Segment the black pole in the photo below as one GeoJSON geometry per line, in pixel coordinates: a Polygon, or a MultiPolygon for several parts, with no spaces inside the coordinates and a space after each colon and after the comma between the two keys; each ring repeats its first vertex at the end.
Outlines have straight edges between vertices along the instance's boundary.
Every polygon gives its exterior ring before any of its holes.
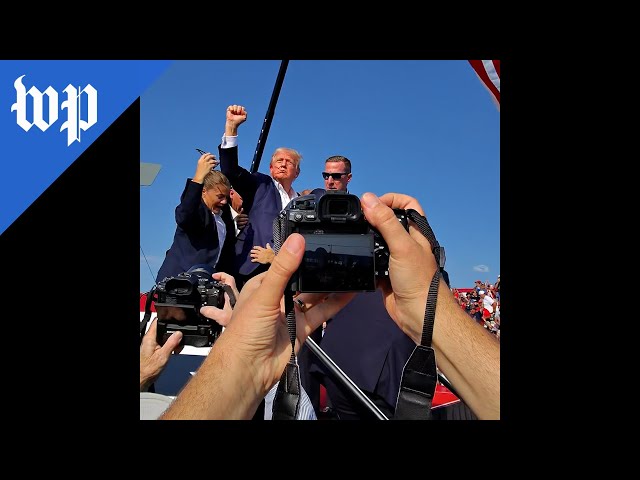
{"type": "Polygon", "coordinates": [[[282,85],[288,64],[289,60],[283,60],[280,67],[266,116],[265,117],[252,163],[249,171],[254,174],[258,170],[264,148],[274,114],[279,95],[282,85]]]}
{"type": "Polygon", "coordinates": [[[338,366],[317,344],[310,336],[305,342],[309,348],[317,357],[342,384],[368,409],[380,420],[389,420],[373,401],[362,392],[359,388],[338,366]]]}

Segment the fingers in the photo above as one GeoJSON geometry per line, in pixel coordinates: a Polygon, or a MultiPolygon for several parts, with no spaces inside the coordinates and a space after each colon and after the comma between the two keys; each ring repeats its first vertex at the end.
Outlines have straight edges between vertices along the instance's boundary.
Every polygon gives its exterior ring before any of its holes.
{"type": "Polygon", "coordinates": [[[149,348],[154,349],[158,345],[156,340],[157,330],[157,323],[155,317],[151,322],[147,331],[143,336],[142,345],[143,348],[149,348]]]}
{"type": "Polygon", "coordinates": [[[275,257],[271,266],[265,274],[264,280],[253,294],[252,298],[255,303],[271,306],[279,306],[286,286],[291,276],[297,269],[301,263],[304,252],[305,241],[301,234],[293,233],[287,238],[279,252],[275,257]]]}
{"type": "Polygon", "coordinates": [[[235,279],[233,276],[224,272],[217,272],[212,275],[213,279],[221,282],[231,287],[236,297],[238,297],[238,292],[235,279]]]}
{"type": "MultiPolygon", "coordinates": [[[[412,209],[416,210],[420,215],[425,216],[423,209],[416,199],[407,195],[394,193],[388,193],[381,196],[380,201],[391,208],[398,208],[407,210],[412,209]]],[[[423,247],[429,250],[433,249],[426,237],[415,227],[413,223],[409,223],[409,232],[412,238],[413,238],[423,247]]]]}
{"type": "Polygon", "coordinates": [[[224,272],[216,272],[211,276],[216,280],[220,281],[225,284],[229,286],[232,290],[236,299],[239,297],[239,291],[238,291],[235,279],[233,276],[224,272]]]}
{"type": "Polygon", "coordinates": [[[210,164],[214,164],[216,165],[219,163],[214,154],[210,153],[205,153],[200,157],[199,161],[210,164]]]}
{"type": "Polygon", "coordinates": [[[217,322],[220,326],[227,327],[231,320],[233,310],[232,309],[230,299],[228,293],[224,292],[225,303],[223,309],[211,306],[207,306],[201,307],[200,312],[202,315],[217,322]]]}
{"type": "Polygon", "coordinates": [[[380,201],[391,208],[408,209],[413,209],[417,211],[424,216],[424,212],[421,206],[416,199],[407,195],[394,193],[388,193],[381,196],[380,201]]]}
{"type": "Polygon", "coordinates": [[[297,306],[302,312],[306,312],[308,310],[321,303],[328,297],[328,293],[301,293],[294,298],[294,301],[297,306]]]}
{"type": "MultiPolygon", "coordinates": [[[[372,226],[378,230],[387,243],[390,252],[396,256],[409,255],[415,245],[408,233],[400,223],[391,208],[372,193],[368,192],[362,195],[361,203],[363,211],[367,220],[372,226]]],[[[410,204],[399,199],[395,199],[397,205],[405,203],[410,204]]],[[[385,200],[394,205],[394,198],[388,198],[385,200]]],[[[405,208],[395,206],[392,208],[405,208]]],[[[398,195],[396,194],[386,194],[389,195],[398,195]]],[[[412,197],[402,196],[408,198],[412,197]]]]}
{"type": "Polygon", "coordinates": [[[237,105],[230,105],[227,109],[228,112],[234,115],[246,115],[247,111],[246,110],[243,106],[237,105]]]}
{"type": "Polygon", "coordinates": [[[171,335],[166,341],[164,345],[158,350],[164,358],[168,359],[172,352],[178,348],[183,336],[182,332],[178,331],[174,331],[171,335]]]}
{"type": "Polygon", "coordinates": [[[343,293],[334,293],[329,295],[326,300],[316,305],[308,308],[305,314],[306,325],[305,326],[305,333],[307,336],[325,322],[334,316],[355,297],[356,293],[354,292],[347,292],[343,293]]]}

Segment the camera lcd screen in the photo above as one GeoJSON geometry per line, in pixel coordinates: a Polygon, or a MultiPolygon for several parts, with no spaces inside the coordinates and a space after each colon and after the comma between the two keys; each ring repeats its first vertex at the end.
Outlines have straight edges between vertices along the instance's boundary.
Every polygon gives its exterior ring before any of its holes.
{"type": "Polygon", "coordinates": [[[374,244],[374,237],[372,233],[365,234],[302,234],[305,239],[306,244],[304,256],[299,271],[299,287],[301,292],[330,292],[375,291],[374,244]]]}

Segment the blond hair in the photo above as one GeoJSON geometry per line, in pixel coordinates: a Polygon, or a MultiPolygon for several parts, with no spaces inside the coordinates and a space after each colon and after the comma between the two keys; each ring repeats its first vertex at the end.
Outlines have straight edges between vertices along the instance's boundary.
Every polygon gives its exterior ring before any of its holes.
{"type": "Polygon", "coordinates": [[[227,177],[221,172],[216,170],[212,170],[204,176],[203,187],[206,191],[217,186],[225,186],[229,191],[231,188],[231,184],[227,177]]]}

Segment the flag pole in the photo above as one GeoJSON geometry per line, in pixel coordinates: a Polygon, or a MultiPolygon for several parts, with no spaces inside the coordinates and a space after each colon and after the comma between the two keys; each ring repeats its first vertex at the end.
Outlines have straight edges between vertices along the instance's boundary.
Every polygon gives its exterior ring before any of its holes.
{"type": "Polygon", "coordinates": [[[265,118],[263,124],[254,156],[250,169],[251,174],[257,172],[271,124],[275,111],[276,106],[288,64],[289,60],[283,60],[281,63],[277,78],[265,118]]]}

